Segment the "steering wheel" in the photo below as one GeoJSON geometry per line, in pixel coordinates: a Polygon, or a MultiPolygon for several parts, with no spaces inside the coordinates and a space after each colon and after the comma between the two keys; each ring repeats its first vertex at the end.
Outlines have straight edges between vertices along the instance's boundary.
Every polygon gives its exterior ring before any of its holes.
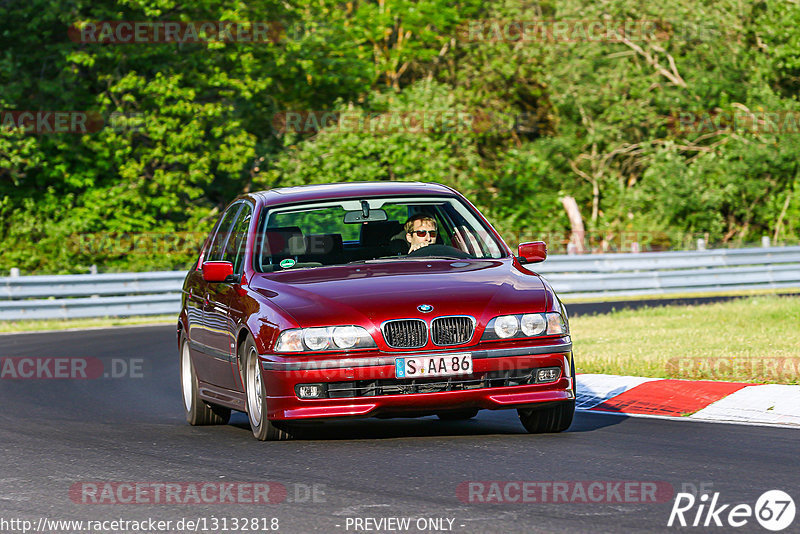
{"type": "Polygon", "coordinates": [[[442,256],[447,256],[462,259],[473,258],[470,254],[451,246],[439,244],[431,244],[411,252],[406,256],[411,257],[442,256]]]}

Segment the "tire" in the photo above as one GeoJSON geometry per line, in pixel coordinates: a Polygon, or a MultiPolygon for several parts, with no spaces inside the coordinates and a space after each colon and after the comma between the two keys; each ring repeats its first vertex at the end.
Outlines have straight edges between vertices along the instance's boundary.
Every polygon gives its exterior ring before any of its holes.
{"type": "Polygon", "coordinates": [[[468,409],[463,409],[451,411],[441,412],[437,413],[438,418],[445,421],[453,421],[466,420],[474,418],[478,413],[480,409],[474,408],[470,408],[468,409]]]}
{"type": "Polygon", "coordinates": [[[575,400],[561,402],[542,408],[520,409],[517,410],[522,424],[529,433],[557,433],[568,429],[572,422],[575,409],[575,400]]]}
{"type": "Polygon", "coordinates": [[[292,438],[291,433],[284,428],[276,426],[268,418],[268,413],[263,375],[258,355],[252,337],[248,336],[247,340],[241,347],[243,359],[245,363],[245,387],[246,409],[254,437],[261,441],[287,440],[292,438]]]}
{"type": "MultiPolygon", "coordinates": [[[[518,409],[518,413],[521,421],[526,430],[530,433],[557,433],[568,429],[572,422],[574,416],[576,403],[574,398],[571,400],[549,405],[542,408],[518,409]]],[[[577,386],[575,376],[575,372],[574,359],[571,354],[571,375],[573,379],[573,392],[577,397],[577,386]]]]}
{"type": "Polygon", "coordinates": [[[180,339],[180,365],[181,385],[185,416],[188,423],[194,426],[206,425],[227,424],[230,418],[231,409],[209,404],[198,397],[198,381],[190,354],[188,341],[182,333],[180,339]]]}

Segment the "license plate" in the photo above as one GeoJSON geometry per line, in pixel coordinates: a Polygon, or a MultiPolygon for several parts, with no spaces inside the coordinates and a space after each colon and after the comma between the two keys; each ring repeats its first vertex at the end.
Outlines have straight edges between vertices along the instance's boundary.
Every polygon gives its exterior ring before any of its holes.
{"type": "Polygon", "coordinates": [[[395,358],[396,378],[415,378],[436,377],[469,374],[473,372],[471,353],[461,353],[438,356],[427,356],[400,358],[395,358]]]}

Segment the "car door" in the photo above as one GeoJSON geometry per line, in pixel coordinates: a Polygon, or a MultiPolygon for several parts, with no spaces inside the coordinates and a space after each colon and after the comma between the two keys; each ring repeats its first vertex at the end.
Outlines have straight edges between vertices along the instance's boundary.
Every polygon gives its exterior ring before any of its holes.
{"type": "MultiPolygon", "coordinates": [[[[227,309],[219,304],[219,294],[231,285],[223,282],[216,283],[204,281],[196,287],[202,294],[202,326],[194,344],[198,351],[195,367],[199,380],[224,388],[233,389],[234,382],[231,370],[231,351],[220,339],[227,339],[227,309]]],[[[221,261],[228,245],[237,216],[242,206],[242,202],[237,202],[229,207],[223,215],[218,226],[214,237],[205,256],[203,261],[221,261]]]]}
{"type": "MultiPolygon", "coordinates": [[[[237,390],[244,391],[243,381],[236,351],[236,339],[240,326],[246,319],[247,308],[246,293],[242,291],[241,283],[235,281],[232,285],[232,291],[228,291],[224,296],[225,300],[222,304],[226,307],[228,314],[228,322],[230,330],[231,366],[235,385],[237,390]]],[[[239,215],[233,232],[233,236],[227,248],[225,259],[233,264],[234,275],[240,280],[245,271],[245,261],[254,209],[250,202],[245,202],[239,215]]]]}
{"type": "Polygon", "coordinates": [[[184,286],[187,318],[187,335],[190,345],[190,352],[193,356],[196,360],[196,353],[204,339],[203,312],[206,289],[206,283],[203,277],[201,268],[202,256],[195,267],[188,275],[184,286]]]}
{"type": "MultiPolygon", "coordinates": [[[[228,373],[224,383],[218,381],[217,385],[230,389],[241,389],[236,351],[237,318],[242,317],[239,309],[232,315],[232,307],[237,307],[239,283],[235,282],[208,283],[205,321],[210,326],[206,331],[209,350],[218,358],[226,360],[228,373]]],[[[244,260],[244,248],[252,216],[253,209],[249,202],[241,202],[241,209],[231,230],[221,254],[208,259],[218,261],[227,261],[234,265],[234,275],[242,275],[244,260]]],[[[226,374],[220,370],[221,375],[226,374]]]]}

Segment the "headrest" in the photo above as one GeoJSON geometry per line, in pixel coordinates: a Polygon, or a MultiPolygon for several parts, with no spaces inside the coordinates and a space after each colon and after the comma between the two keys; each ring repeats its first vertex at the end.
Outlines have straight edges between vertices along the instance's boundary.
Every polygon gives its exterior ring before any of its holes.
{"type": "Polygon", "coordinates": [[[387,245],[395,235],[402,231],[402,225],[399,221],[392,220],[388,221],[383,221],[363,223],[361,227],[360,242],[361,246],[370,247],[387,245]]]}
{"type": "Polygon", "coordinates": [[[306,244],[306,253],[309,255],[323,255],[339,253],[343,251],[343,239],[341,234],[315,234],[305,236],[306,244]]]}
{"type": "Polygon", "coordinates": [[[295,256],[305,254],[306,248],[306,242],[299,227],[292,226],[282,227],[267,228],[265,232],[265,238],[266,248],[264,252],[264,256],[295,256]]]}

